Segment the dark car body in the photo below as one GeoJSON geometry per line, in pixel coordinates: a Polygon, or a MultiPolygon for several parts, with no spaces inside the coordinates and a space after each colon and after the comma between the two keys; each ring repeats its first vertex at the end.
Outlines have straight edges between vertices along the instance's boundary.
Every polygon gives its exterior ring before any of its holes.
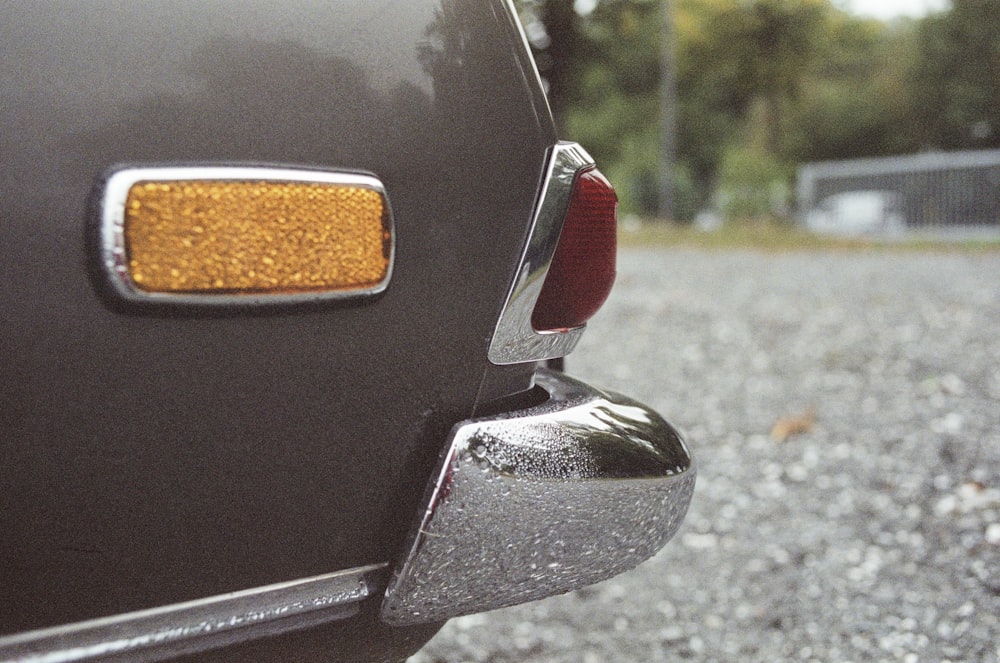
{"type": "MultiPolygon", "coordinates": [[[[65,660],[218,655],[241,659],[272,654],[282,660],[395,660],[417,649],[451,612],[387,624],[379,608],[393,568],[398,576],[414,544],[413,523],[426,506],[455,424],[536,408],[567,384],[555,373],[536,374],[538,361],[491,362],[489,350],[516,280],[557,136],[512,6],[499,0],[375,1],[365,0],[11,0],[0,11],[0,363],[0,660],[65,660]],[[359,298],[209,306],[133,301],[117,296],[101,263],[99,210],[108,178],[118,171],[159,166],[231,166],[371,173],[383,184],[391,206],[394,240],[391,276],[385,291],[359,298]]],[[[677,474],[694,477],[683,457],[677,474]]]]}

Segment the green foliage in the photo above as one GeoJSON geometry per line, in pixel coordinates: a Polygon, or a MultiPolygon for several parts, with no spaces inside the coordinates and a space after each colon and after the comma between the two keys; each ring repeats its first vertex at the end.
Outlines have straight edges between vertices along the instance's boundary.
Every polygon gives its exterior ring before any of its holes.
{"type": "Polygon", "coordinates": [[[719,181],[716,193],[716,205],[727,220],[759,220],[770,219],[786,214],[791,193],[788,168],[770,152],[750,147],[736,146],[725,151],[719,169],[719,181]]]}
{"type": "Polygon", "coordinates": [[[996,0],[952,0],[953,9],[917,21],[899,20],[888,24],[847,14],[828,0],[598,0],[588,15],[573,11],[573,0],[521,0],[522,13],[546,25],[535,45],[543,75],[548,77],[562,135],[586,145],[618,188],[623,210],[650,216],[659,199],[663,54],[664,17],[669,9],[672,40],[673,104],[676,125],[674,189],[675,217],[689,220],[702,207],[719,204],[731,216],[752,217],[781,214],[787,209],[795,164],[807,161],[887,155],[933,148],[1000,147],[1000,3],[996,0]],[[571,57],[561,68],[550,64],[571,57]]]}
{"type": "Polygon", "coordinates": [[[1000,3],[995,0],[953,0],[951,11],[928,17],[919,25],[919,46],[912,68],[912,82],[914,118],[919,138],[924,145],[941,149],[1000,147],[1000,3]]]}
{"type": "Polygon", "coordinates": [[[580,80],[577,105],[566,113],[564,126],[567,135],[587,147],[617,186],[623,211],[648,213],[656,209],[658,200],[660,127],[659,119],[661,66],[659,45],[662,35],[660,2],[635,0],[605,1],[587,17],[584,33],[588,41],[591,64],[580,80]]]}
{"type": "Polygon", "coordinates": [[[830,14],[822,40],[818,46],[819,54],[815,66],[804,79],[785,137],[784,154],[789,161],[797,162],[878,156],[912,151],[917,147],[910,124],[906,67],[914,47],[912,24],[901,23],[892,28],[875,20],[861,20],[835,12],[830,14]]]}
{"type": "Polygon", "coordinates": [[[686,163],[676,163],[673,172],[672,183],[673,205],[675,220],[680,221],[689,221],[694,219],[703,206],[702,196],[693,174],[686,163]]]}

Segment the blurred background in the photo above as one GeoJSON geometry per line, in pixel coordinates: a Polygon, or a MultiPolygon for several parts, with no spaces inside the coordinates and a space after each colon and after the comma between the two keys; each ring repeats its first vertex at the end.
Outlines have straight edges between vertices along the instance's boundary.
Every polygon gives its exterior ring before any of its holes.
{"type": "MultiPolygon", "coordinates": [[[[585,145],[618,189],[624,216],[710,224],[726,220],[792,220],[803,203],[795,199],[798,168],[812,162],[1000,148],[1000,2],[993,0],[520,0],[516,2],[563,137],[585,145]]],[[[875,203],[901,205],[901,200],[853,200],[834,202],[863,210],[875,203]]],[[[1000,169],[990,160],[992,171],[985,174],[1000,183],[1000,169]]],[[[900,189],[883,181],[864,190],[900,189]]],[[[990,218],[979,221],[996,226],[996,210],[990,218]]]]}

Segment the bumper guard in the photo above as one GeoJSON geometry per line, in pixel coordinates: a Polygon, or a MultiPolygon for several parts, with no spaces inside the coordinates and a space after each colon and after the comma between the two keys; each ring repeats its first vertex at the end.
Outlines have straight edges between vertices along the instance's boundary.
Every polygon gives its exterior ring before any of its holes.
{"type": "Polygon", "coordinates": [[[425,496],[424,506],[410,535],[404,556],[390,582],[382,608],[382,620],[399,625],[422,623],[513,605],[576,589],[633,568],[657,552],[676,532],[687,510],[695,484],[695,466],[680,434],[651,409],[617,394],[597,390],[562,374],[542,369],[536,374],[536,383],[548,392],[549,400],[538,406],[494,417],[457,423],[425,496]]]}

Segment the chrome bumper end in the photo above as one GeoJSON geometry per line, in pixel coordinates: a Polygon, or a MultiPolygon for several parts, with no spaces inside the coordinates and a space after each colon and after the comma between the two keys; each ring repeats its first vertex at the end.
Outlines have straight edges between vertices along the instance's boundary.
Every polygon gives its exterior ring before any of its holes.
{"type": "Polygon", "coordinates": [[[382,620],[395,625],[417,624],[513,605],[576,589],[633,568],[657,552],[677,531],[690,503],[695,481],[695,466],[680,434],[651,409],[617,394],[600,391],[559,373],[540,370],[535,380],[550,396],[542,405],[500,416],[456,424],[438,469],[428,487],[423,508],[388,587],[382,609],[382,620]]]}

